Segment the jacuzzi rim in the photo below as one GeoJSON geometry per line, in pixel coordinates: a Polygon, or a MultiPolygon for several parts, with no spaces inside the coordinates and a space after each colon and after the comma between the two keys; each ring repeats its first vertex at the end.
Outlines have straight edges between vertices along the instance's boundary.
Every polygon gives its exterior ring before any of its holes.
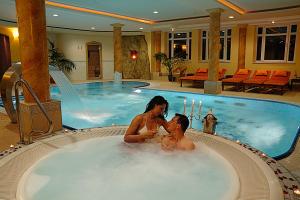
{"type": "MultiPolygon", "coordinates": [[[[239,157],[249,160],[250,164],[256,166],[259,170],[255,175],[261,174],[264,178],[264,183],[261,182],[260,185],[266,187],[267,191],[264,191],[272,200],[283,199],[283,193],[278,179],[275,175],[271,168],[262,160],[256,155],[252,153],[252,152],[233,142],[220,137],[213,136],[201,133],[195,130],[189,130],[188,132],[194,137],[193,140],[196,141],[199,139],[204,140],[209,140],[219,145],[220,143],[230,147],[229,150],[236,149],[235,151],[239,157]]],[[[97,128],[89,130],[91,132],[84,132],[81,134],[68,133],[60,132],[65,135],[59,135],[55,136],[42,140],[30,145],[26,146],[21,149],[5,157],[0,160],[0,167],[5,166],[5,164],[11,161],[13,165],[9,165],[11,171],[11,166],[15,167],[16,163],[19,163],[14,158],[18,156],[22,153],[25,153],[35,147],[39,150],[38,148],[53,147],[48,150],[48,152],[51,152],[53,148],[57,146],[64,146],[66,141],[77,139],[83,140],[94,137],[99,137],[107,135],[116,135],[124,134],[124,132],[127,128],[127,126],[122,127],[120,126],[115,126],[113,127],[97,128]],[[58,144],[54,147],[49,144],[43,144],[48,141],[51,145],[51,141],[58,144]],[[108,134],[104,131],[110,131],[110,133],[108,134]],[[62,141],[64,145],[60,145],[62,141]]],[[[18,185],[20,179],[24,173],[20,174],[13,173],[7,176],[13,186],[14,189],[9,188],[7,195],[16,195],[16,189],[14,185],[18,185]]],[[[251,184],[247,189],[246,185],[241,184],[239,188],[245,188],[249,193],[248,189],[254,195],[253,190],[258,187],[251,184]]],[[[232,156],[231,154],[224,158],[233,166],[236,166],[238,162],[232,163],[233,159],[228,159],[232,156]]],[[[244,181],[245,177],[248,173],[244,173],[238,172],[239,179],[241,179],[240,174],[244,174],[244,181]]],[[[224,157],[224,152],[223,154],[218,151],[219,154],[224,157]]],[[[35,159],[32,163],[36,162],[39,159],[35,159]]],[[[44,154],[41,151],[40,154],[44,154]]],[[[32,165],[26,167],[28,168],[32,165]]],[[[42,157],[43,155],[38,156],[42,157]]],[[[215,150],[214,148],[211,149],[215,150]]]]}

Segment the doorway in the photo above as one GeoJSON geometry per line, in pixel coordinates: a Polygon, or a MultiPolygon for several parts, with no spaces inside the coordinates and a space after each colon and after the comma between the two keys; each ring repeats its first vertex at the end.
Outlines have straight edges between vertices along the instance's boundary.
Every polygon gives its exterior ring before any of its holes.
{"type": "Polygon", "coordinates": [[[100,79],[103,77],[102,68],[102,47],[101,43],[97,42],[90,42],[88,43],[87,44],[87,79],[100,79]]]}
{"type": "Polygon", "coordinates": [[[11,65],[11,56],[10,47],[9,36],[8,36],[1,34],[0,35],[0,83],[2,79],[2,77],[6,71],[11,65]]]}

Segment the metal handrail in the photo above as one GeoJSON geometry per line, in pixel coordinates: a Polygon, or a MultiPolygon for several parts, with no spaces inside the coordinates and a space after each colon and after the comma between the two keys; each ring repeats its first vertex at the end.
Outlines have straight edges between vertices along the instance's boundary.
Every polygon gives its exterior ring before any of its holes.
{"type": "Polygon", "coordinates": [[[27,88],[32,97],[33,97],[39,108],[42,112],[43,114],[46,118],[49,124],[48,129],[46,132],[42,131],[36,131],[32,130],[29,134],[28,141],[30,143],[32,142],[32,138],[34,135],[34,133],[46,133],[42,136],[45,136],[51,134],[53,130],[54,126],[52,121],[48,115],[44,107],[41,103],[40,101],[31,87],[26,80],[25,80],[21,78],[15,82],[15,88],[16,106],[17,120],[19,124],[20,139],[20,143],[25,143],[24,139],[24,135],[21,130],[20,119],[20,110],[19,106],[20,102],[19,97],[19,87],[23,85],[27,88]]]}

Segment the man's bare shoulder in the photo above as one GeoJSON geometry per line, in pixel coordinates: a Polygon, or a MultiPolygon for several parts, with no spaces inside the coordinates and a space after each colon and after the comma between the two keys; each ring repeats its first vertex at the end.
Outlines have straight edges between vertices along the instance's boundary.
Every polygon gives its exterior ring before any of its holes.
{"type": "Polygon", "coordinates": [[[182,149],[187,150],[191,150],[195,149],[195,145],[192,140],[186,137],[185,137],[181,139],[179,147],[182,149]]]}

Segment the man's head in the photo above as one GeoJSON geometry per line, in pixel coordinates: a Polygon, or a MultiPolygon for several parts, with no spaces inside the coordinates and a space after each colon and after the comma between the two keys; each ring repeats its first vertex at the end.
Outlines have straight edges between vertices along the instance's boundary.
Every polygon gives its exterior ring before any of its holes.
{"type": "Polygon", "coordinates": [[[169,123],[168,127],[170,131],[174,131],[178,128],[180,128],[184,134],[184,132],[185,132],[189,125],[189,121],[187,117],[184,115],[176,113],[175,115],[169,123]]]}

